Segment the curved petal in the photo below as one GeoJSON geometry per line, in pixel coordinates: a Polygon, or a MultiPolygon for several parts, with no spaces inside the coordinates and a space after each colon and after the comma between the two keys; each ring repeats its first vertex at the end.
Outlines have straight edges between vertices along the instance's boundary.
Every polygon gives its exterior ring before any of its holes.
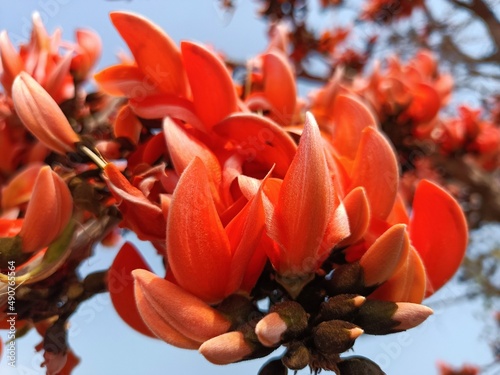
{"type": "Polygon", "coordinates": [[[231,325],[230,321],[219,312],[198,298],[192,295],[173,283],[157,276],[149,271],[141,270],[134,270],[133,274],[136,284],[142,292],[145,298],[158,313],[175,329],[188,338],[197,342],[203,342],[211,338],[227,332],[231,325]]]}
{"type": "Polygon", "coordinates": [[[228,141],[232,142],[234,147],[239,154],[244,157],[246,162],[259,163],[263,165],[266,170],[270,170],[275,164],[274,171],[277,176],[284,176],[295,155],[297,147],[292,138],[280,127],[272,121],[260,116],[252,114],[236,114],[228,117],[218,124],[213,127],[214,132],[228,141]]]}
{"type": "Polygon", "coordinates": [[[79,137],[74,131],[62,111],[54,100],[50,96],[31,76],[24,72],[21,72],[14,81],[12,88],[12,95],[17,114],[24,124],[32,134],[49,148],[56,152],[64,154],[75,150],[74,144],[80,141],[79,137]]]}
{"type": "Polygon", "coordinates": [[[6,31],[2,31],[0,34],[0,54],[3,71],[1,77],[4,88],[6,92],[10,93],[12,84],[16,76],[23,70],[24,66],[23,62],[17,51],[16,51],[9,38],[6,31]]]}
{"type": "Polygon", "coordinates": [[[143,17],[130,12],[111,12],[110,17],[113,24],[127,44],[142,72],[163,92],[180,96],[186,97],[188,92],[187,81],[179,49],[167,34],[166,34],[155,24],[143,17]]]}
{"type": "Polygon", "coordinates": [[[209,303],[218,302],[224,298],[230,270],[231,260],[231,253],[229,241],[219,218],[212,195],[207,171],[201,159],[196,156],[184,171],[179,180],[169,208],[167,227],[167,255],[170,269],[179,285],[194,295],[209,303]]]}
{"type": "Polygon", "coordinates": [[[340,241],[339,246],[354,244],[362,238],[369,226],[370,222],[370,209],[368,200],[365,191],[363,187],[357,187],[350,192],[344,199],[342,203],[344,204],[347,215],[349,221],[350,235],[341,242],[340,241]]]}
{"type": "Polygon", "coordinates": [[[264,93],[271,104],[277,111],[275,120],[282,125],[289,125],[294,115],[297,95],[295,77],[286,55],[277,49],[263,55],[264,93]]]}
{"type": "Polygon", "coordinates": [[[193,98],[194,106],[199,117],[208,129],[232,113],[237,110],[237,98],[235,89],[230,74],[220,58],[204,47],[195,43],[183,41],[181,45],[182,56],[192,92],[193,98]]]}
{"type": "Polygon", "coordinates": [[[73,210],[73,202],[71,194],[65,182],[56,173],[51,170],[49,166],[44,166],[40,170],[34,185],[32,195],[29,203],[21,230],[19,234],[22,239],[24,252],[32,252],[47,246],[55,240],[69,223],[73,210]],[[43,214],[43,219],[39,216],[43,214]]]}
{"type": "Polygon", "coordinates": [[[44,164],[39,162],[35,162],[28,165],[16,174],[2,190],[1,195],[1,207],[3,211],[6,211],[21,204],[28,202],[32,194],[34,184],[39,173],[44,164]]]}
{"type": "Polygon", "coordinates": [[[312,115],[308,113],[296,155],[290,166],[282,184],[278,201],[268,232],[269,236],[280,244],[282,251],[279,273],[285,276],[292,275],[307,275],[314,271],[316,260],[325,231],[333,213],[333,191],[324,153],[319,129],[312,115]]]}
{"type": "Polygon", "coordinates": [[[332,144],[339,154],[350,159],[354,159],[362,138],[362,132],[367,127],[377,127],[377,121],[373,113],[369,110],[367,106],[358,99],[349,95],[337,95],[334,101],[331,115],[333,120],[331,140],[332,144]]]}
{"type": "Polygon", "coordinates": [[[430,282],[430,288],[427,295],[432,294],[447,282],[457,270],[460,265],[465,253],[468,241],[468,233],[466,220],[464,214],[459,205],[450,194],[430,181],[422,180],[417,186],[413,203],[413,214],[410,221],[410,236],[412,244],[418,252],[425,266],[427,276],[430,282]]]}
{"type": "Polygon", "coordinates": [[[147,83],[147,78],[137,66],[120,64],[107,67],[93,76],[101,89],[109,95],[129,97],[144,97],[147,95],[151,95],[153,91],[147,83]]]}
{"type": "Polygon", "coordinates": [[[139,144],[139,140],[142,129],[142,124],[132,111],[130,107],[126,105],[120,109],[116,116],[113,128],[115,137],[119,138],[120,137],[126,138],[135,145],[139,144]]]}
{"type": "Polygon", "coordinates": [[[441,106],[441,100],[436,90],[428,84],[420,83],[412,88],[411,95],[412,93],[412,100],[407,112],[410,117],[416,122],[426,122],[432,120],[437,114],[441,106]]]}
{"type": "Polygon", "coordinates": [[[112,263],[107,274],[107,284],[111,300],[116,311],[121,318],[125,322],[131,327],[137,331],[147,336],[155,337],[147,326],[143,321],[136,305],[134,294],[134,284],[131,272],[135,269],[140,269],[151,270],[139,253],[132,244],[126,242],[120,249],[112,263]]]}
{"type": "Polygon", "coordinates": [[[367,127],[362,132],[362,136],[351,173],[351,189],[360,186],[364,187],[370,204],[371,212],[373,216],[383,220],[387,218],[393,207],[396,199],[399,178],[397,161],[392,147],[382,134],[372,127],[367,127]]]}
{"type": "Polygon", "coordinates": [[[169,153],[176,171],[180,175],[186,168],[189,164],[197,155],[203,162],[208,171],[210,177],[216,187],[221,181],[221,169],[219,161],[209,148],[204,144],[189,134],[180,126],[174,121],[167,117],[163,122],[163,128],[166,142],[169,153]]]}
{"type": "Polygon", "coordinates": [[[368,298],[389,301],[421,303],[424,297],[426,289],[426,277],[424,265],[414,248],[410,246],[407,258],[401,267],[392,275],[390,279],[376,289],[368,298]]]}
{"type": "Polygon", "coordinates": [[[185,349],[196,349],[199,347],[200,343],[187,337],[174,328],[171,323],[168,322],[163,312],[158,310],[146,297],[139,283],[135,283],[134,292],[138,310],[142,318],[149,330],[155,334],[159,338],[171,345],[185,349]]]}

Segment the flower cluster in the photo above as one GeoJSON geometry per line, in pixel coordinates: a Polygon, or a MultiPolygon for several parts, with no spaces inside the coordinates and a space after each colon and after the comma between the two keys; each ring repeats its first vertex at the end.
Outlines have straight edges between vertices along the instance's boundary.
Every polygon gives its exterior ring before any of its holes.
{"type": "MultiPolygon", "coordinates": [[[[423,322],[433,311],[420,303],[450,280],[460,264],[467,244],[467,225],[459,205],[443,188],[425,179],[418,183],[411,206],[406,204],[399,192],[399,165],[394,150],[377,122],[377,116],[359,97],[356,90],[339,84],[338,76],[306,100],[297,97],[295,74],[286,54],[287,36],[277,28],[266,51],[250,61],[243,82],[236,82],[220,55],[204,45],[184,40],[178,47],[156,24],[131,12],[112,12],[111,20],[133,54],[94,75],[101,93],[87,96],[80,88],[99,53],[92,32],[77,33],[78,47],[58,59],[59,36],[48,37],[36,16],[31,43],[16,51],[3,32],[0,42],[5,92],[0,120],[0,144],[8,144],[8,162],[2,166],[2,208],[0,222],[1,270],[9,260],[17,259],[19,282],[25,282],[24,321],[43,332],[47,373],[59,373],[73,356],[66,344],[53,347],[50,332],[65,332],[65,322],[81,301],[107,289],[118,313],[133,329],[181,348],[197,349],[212,363],[225,364],[267,355],[283,344],[288,349],[282,359],[268,362],[260,373],[309,367],[314,371],[331,370],[342,374],[383,373],[377,365],[366,358],[341,356],[361,334],[383,335],[409,329],[423,322]],[[135,232],[140,240],[150,241],[165,261],[165,275],[154,275],[138,250],[128,242],[122,246],[109,270],[78,279],[75,269],[89,254],[88,249],[97,242],[116,243],[116,226],[135,232]]],[[[374,106],[380,109],[407,97],[392,92],[401,88],[422,100],[400,102],[400,118],[429,122],[436,114],[425,112],[430,84],[419,82],[435,74],[395,64],[383,83],[375,87],[374,106]]],[[[432,63],[424,53],[418,60],[432,63]]]]}

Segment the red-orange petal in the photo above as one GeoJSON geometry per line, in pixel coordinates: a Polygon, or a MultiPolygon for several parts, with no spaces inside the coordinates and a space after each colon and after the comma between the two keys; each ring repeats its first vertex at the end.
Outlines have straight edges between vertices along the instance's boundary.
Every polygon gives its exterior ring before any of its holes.
{"type": "Polygon", "coordinates": [[[41,168],[34,184],[32,195],[26,212],[22,228],[19,234],[22,239],[23,247],[23,251],[27,252],[31,252],[42,249],[51,243],[58,237],[69,222],[73,211],[73,202],[71,194],[65,182],[56,173],[51,170],[49,165],[41,168]],[[43,214],[43,219],[39,216],[43,214]]]}
{"type": "Polygon", "coordinates": [[[44,164],[39,162],[35,162],[28,165],[17,173],[2,190],[1,199],[1,206],[3,211],[9,210],[9,209],[28,202],[32,194],[34,184],[39,173],[44,164]]]}
{"type": "Polygon", "coordinates": [[[139,283],[135,283],[134,289],[135,293],[135,299],[139,313],[150,331],[154,333],[157,337],[171,345],[185,349],[197,349],[200,345],[200,343],[187,337],[174,328],[168,320],[163,312],[158,310],[146,297],[141,285],[139,283]]]}
{"type": "Polygon", "coordinates": [[[392,275],[390,279],[376,289],[368,298],[374,299],[390,301],[421,303],[425,294],[427,281],[424,266],[418,254],[412,246],[410,247],[407,258],[401,267],[392,275]]]}
{"type": "Polygon", "coordinates": [[[100,88],[109,95],[118,96],[122,96],[130,98],[137,97],[143,98],[156,92],[153,87],[149,82],[147,78],[137,66],[131,65],[124,65],[120,64],[107,67],[94,75],[94,78],[99,85],[100,88]]]}
{"type": "Polygon", "coordinates": [[[413,203],[413,214],[410,221],[410,237],[412,244],[418,252],[425,266],[426,273],[430,283],[430,288],[426,295],[432,294],[447,282],[457,270],[460,265],[465,253],[468,241],[468,231],[465,216],[459,205],[452,196],[443,189],[431,182],[423,179],[417,186],[413,203]]]}
{"type": "Polygon", "coordinates": [[[380,284],[389,279],[407,258],[410,245],[408,235],[405,224],[396,224],[383,233],[368,249],[359,262],[364,271],[364,280],[366,285],[369,286],[380,284]]]}
{"type": "Polygon", "coordinates": [[[127,105],[122,107],[116,116],[116,119],[113,128],[115,137],[121,137],[126,138],[136,145],[139,143],[139,140],[142,129],[142,124],[137,117],[132,111],[130,107],[127,105]]]}
{"type": "Polygon", "coordinates": [[[123,217],[121,225],[133,230],[137,234],[140,239],[154,241],[162,240],[165,238],[166,226],[162,210],[159,206],[148,200],[142,192],[130,183],[114,164],[108,163],[104,169],[104,178],[109,188],[111,193],[117,201],[118,207],[123,217]]]}
{"type": "Polygon", "coordinates": [[[218,302],[224,298],[230,270],[231,260],[230,244],[217,212],[211,191],[209,178],[203,162],[196,156],[184,171],[179,180],[170,205],[167,226],[167,254],[170,270],[181,287],[208,303],[218,302]]]}
{"type": "Polygon", "coordinates": [[[121,318],[125,322],[131,327],[137,331],[147,336],[155,337],[147,326],[143,321],[136,305],[134,294],[134,282],[131,272],[136,269],[143,269],[147,270],[151,269],[133,245],[126,241],[120,249],[112,263],[107,275],[107,284],[111,300],[116,311],[121,318]]]}
{"type": "Polygon", "coordinates": [[[295,78],[292,68],[285,54],[277,49],[263,55],[264,93],[266,97],[277,112],[274,117],[277,122],[282,125],[289,125],[292,121],[295,109],[297,94],[295,78]]]}
{"type": "Polygon", "coordinates": [[[166,142],[169,153],[176,171],[180,175],[186,168],[193,159],[197,156],[203,161],[212,181],[217,185],[221,182],[221,169],[219,161],[209,148],[197,139],[188,133],[179,125],[168,117],[163,120],[163,128],[166,142]]]}
{"type": "Polygon", "coordinates": [[[268,230],[268,235],[278,243],[281,247],[280,267],[277,271],[284,276],[305,275],[315,271],[316,261],[327,226],[335,209],[332,184],[323,149],[321,136],[314,117],[308,112],[297,152],[290,166],[282,184],[277,205],[268,230]]]}
{"type": "Polygon", "coordinates": [[[231,325],[228,319],[216,310],[198,298],[189,293],[180,287],[167,280],[163,279],[148,271],[142,270],[135,270],[133,273],[136,285],[140,288],[143,293],[145,298],[158,313],[175,329],[188,338],[197,342],[203,342],[211,338],[227,332],[231,325]]]}
{"type": "Polygon", "coordinates": [[[362,136],[351,173],[351,190],[360,185],[364,187],[370,204],[371,212],[372,216],[383,220],[387,218],[393,207],[397,193],[399,177],[398,164],[393,150],[390,144],[382,134],[372,127],[367,127],[362,132],[362,136]]]}
{"type": "Polygon", "coordinates": [[[16,112],[24,124],[32,134],[49,148],[56,152],[64,154],[75,150],[74,144],[80,140],[78,136],[73,130],[62,111],[54,100],[50,96],[31,76],[24,72],[21,72],[14,81],[12,88],[12,95],[16,112]]]}
{"type": "Polygon", "coordinates": [[[244,158],[244,162],[258,163],[262,165],[266,171],[270,170],[274,164],[274,173],[278,176],[283,177],[294,157],[297,147],[292,138],[280,127],[276,123],[261,116],[250,114],[237,114],[229,116],[213,128],[214,132],[227,140],[232,142],[236,152],[244,158]]]}
{"type": "Polygon", "coordinates": [[[230,75],[222,60],[206,48],[199,44],[191,42],[183,41],[181,45],[182,56],[192,92],[194,105],[197,114],[208,129],[232,113],[237,110],[237,98],[235,89],[230,75]]]}
{"type": "Polygon", "coordinates": [[[354,244],[362,238],[366,231],[370,223],[370,209],[368,200],[365,191],[363,187],[357,187],[350,192],[344,199],[342,203],[344,204],[347,215],[349,221],[350,235],[341,242],[340,241],[339,246],[354,244]]]}
{"type": "Polygon", "coordinates": [[[370,109],[358,99],[349,95],[337,95],[334,101],[332,112],[333,126],[331,140],[332,144],[339,154],[350,159],[354,159],[362,138],[362,132],[367,127],[376,127],[378,123],[370,109]]]}
{"type": "Polygon", "coordinates": [[[110,17],[113,24],[127,44],[135,59],[139,68],[160,90],[166,93],[186,97],[188,92],[187,81],[179,49],[167,34],[156,25],[146,18],[130,12],[111,12],[110,17]]]}
{"type": "Polygon", "coordinates": [[[12,84],[16,76],[23,70],[24,66],[22,60],[17,51],[16,51],[9,38],[6,31],[2,31],[0,34],[0,54],[3,71],[1,77],[4,88],[6,92],[10,93],[12,84]]]}

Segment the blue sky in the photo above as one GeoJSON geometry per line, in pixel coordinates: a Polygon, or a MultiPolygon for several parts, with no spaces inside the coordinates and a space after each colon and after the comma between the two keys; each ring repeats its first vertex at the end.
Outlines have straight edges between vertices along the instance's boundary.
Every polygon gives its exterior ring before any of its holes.
{"type": "MultiPolygon", "coordinates": [[[[93,0],[25,0],[9,2],[3,0],[0,4],[0,30],[7,29],[14,43],[29,37],[31,12],[38,10],[49,31],[62,26],[64,39],[72,40],[74,27],[89,27],[98,32],[103,39],[104,49],[100,68],[116,62],[115,54],[121,49],[127,49],[109,21],[108,14],[111,10],[128,10],[137,11],[162,26],[174,40],[190,39],[211,44],[231,57],[243,60],[261,52],[266,45],[265,26],[256,17],[257,2],[238,2],[235,14],[225,13],[219,9],[216,1],[202,1],[179,2],[154,0],[113,1],[93,0]]],[[[255,375],[265,359],[222,367],[211,365],[196,352],[177,349],[157,340],[142,337],[131,330],[121,321],[113,310],[108,295],[100,295],[82,305],[71,319],[70,344],[82,359],[80,366],[74,371],[74,375],[95,374],[109,374],[134,375],[139,373],[156,374],[223,374],[255,375]]],[[[364,355],[378,362],[389,375],[399,375],[436,374],[435,362],[439,359],[458,365],[465,362],[483,364],[491,362],[491,352],[481,336],[484,322],[491,318],[483,309],[481,302],[453,303],[441,302],[433,305],[436,313],[418,328],[404,333],[382,337],[362,337],[356,343],[354,353],[364,355]]],[[[18,365],[16,369],[9,368],[4,360],[0,364],[0,374],[25,375],[41,375],[45,373],[39,366],[42,360],[41,355],[34,353],[33,346],[41,340],[34,332],[25,337],[17,340],[18,365]]],[[[97,249],[97,255],[82,266],[82,273],[109,267],[116,250],[97,249]]],[[[451,284],[432,298],[437,301],[446,301],[463,293],[463,286],[451,284]]],[[[147,245],[141,245],[146,257],[159,269],[155,251],[147,245]]],[[[322,18],[317,23],[337,21],[333,18],[322,18]]],[[[5,338],[5,332],[0,332],[1,337],[5,338]]]]}

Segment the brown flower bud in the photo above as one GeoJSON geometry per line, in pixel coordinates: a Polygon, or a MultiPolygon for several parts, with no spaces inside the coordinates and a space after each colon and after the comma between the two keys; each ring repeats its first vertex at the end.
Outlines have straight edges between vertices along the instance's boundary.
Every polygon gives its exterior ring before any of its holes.
{"type": "Polygon", "coordinates": [[[429,316],[433,313],[432,309],[422,305],[418,304],[401,302],[397,303],[389,301],[367,300],[361,307],[353,322],[363,328],[365,333],[375,335],[383,335],[403,331],[414,327],[420,324],[429,316]]]}
{"type": "Polygon", "coordinates": [[[385,374],[376,363],[364,357],[360,356],[351,356],[353,357],[348,357],[337,363],[337,365],[340,371],[341,375],[356,375],[360,374],[367,375],[385,375],[385,374]]]}
{"type": "Polygon", "coordinates": [[[364,271],[359,262],[355,262],[342,265],[335,269],[331,278],[327,283],[326,288],[329,295],[346,294],[368,295],[375,290],[378,285],[368,286],[365,284],[364,271]]]}
{"type": "Polygon", "coordinates": [[[354,324],[341,320],[332,320],[323,322],[314,328],[313,332],[314,344],[319,351],[327,354],[334,353],[341,353],[352,347],[356,338],[360,336],[363,332],[363,330],[354,324]]]}
{"type": "Polygon", "coordinates": [[[269,314],[267,315],[258,322],[255,328],[255,332],[260,342],[264,345],[269,347],[276,346],[282,341],[287,341],[297,337],[307,329],[308,325],[308,318],[307,314],[301,305],[294,301],[287,301],[277,304],[272,307],[269,314]]]}
{"type": "Polygon", "coordinates": [[[309,364],[311,359],[311,355],[307,347],[301,342],[296,341],[289,344],[288,349],[282,359],[283,364],[288,368],[294,370],[299,370],[305,367],[309,364]]]}
{"type": "Polygon", "coordinates": [[[343,320],[351,320],[354,315],[359,309],[366,299],[365,297],[359,295],[353,294],[341,294],[332,297],[328,299],[328,301],[322,303],[320,308],[320,312],[317,319],[318,322],[340,319],[343,320]]]}
{"type": "Polygon", "coordinates": [[[264,365],[259,371],[258,375],[287,375],[288,371],[287,367],[283,364],[282,360],[278,358],[279,359],[273,359],[265,363],[264,365]]]}

